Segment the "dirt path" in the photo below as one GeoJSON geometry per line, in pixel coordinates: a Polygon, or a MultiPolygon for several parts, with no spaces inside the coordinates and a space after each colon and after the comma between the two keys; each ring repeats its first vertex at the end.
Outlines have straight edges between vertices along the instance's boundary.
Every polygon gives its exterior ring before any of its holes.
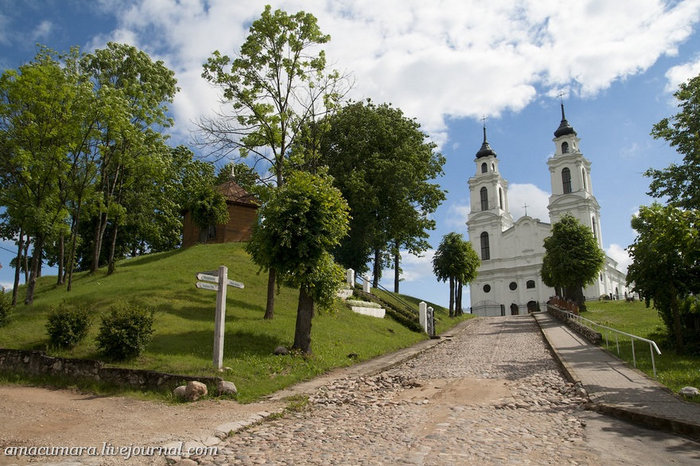
{"type": "MultiPolygon", "coordinates": [[[[68,447],[95,447],[100,451],[105,443],[117,448],[125,446],[159,446],[178,441],[203,441],[213,436],[217,426],[245,419],[260,411],[277,409],[283,406],[283,402],[269,402],[249,404],[241,404],[228,400],[208,400],[187,404],[168,405],[164,403],[109,396],[97,396],[76,391],[7,385],[0,387],[0,464],[23,464],[35,460],[31,458],[7,457],[6,452],[8,447],[36,447],[45,446],[68,447]]],[[[124,461],[117,458],[89,458],[85,456],[80,462],[99,464],[118,464],[124,461]]],[[[165,460],[160,456],[129,463],[164,464],[165,460]]],[[[66,458],[52,458],[57,462],[66,458]]],[[[39,461],[48,461],[46,456],[39,461]]]]}

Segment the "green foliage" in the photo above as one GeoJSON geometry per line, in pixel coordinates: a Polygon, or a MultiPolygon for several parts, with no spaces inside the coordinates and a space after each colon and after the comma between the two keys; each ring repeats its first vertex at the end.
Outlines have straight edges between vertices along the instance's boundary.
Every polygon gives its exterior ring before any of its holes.
{"type": "Polygon", "coordinates": [[[11,300],[9,294],[4,292],[4,290],[0,289],[0,328],[8,324],[11,318],[12,314],[12,309],[11,300]]]}
{"type": "Polygon", "coordinates": [[[566,214],[552,228],[552,235],[544,240],[545,255],[543,259],[541,274],[544,283],[548,286],[564,290],[564,297],[574,299],[582,310],[586,307],[583,300],[582,287],[595,281],[605,262],[605,257],[590,229],[582,224],[573,216],[566,214]]]}
{"type": "Polygon", "coordinates": [[[343,279],[343,271],[334,262],[328,251],[335,247],[346,233],[348,226],[348,207],[340,192],[332,184],[332,178],[325,175],[315,175],[305,172],[293,172],[288,178],[287,183],[276,191],[271,200],[261,207],[258,215],[264,220],[254,227],[252,238],[247,248],[255,263],[265,269],[274,267],[285,281],[296,287],[304,288],[317,303],[328,306],[333,301],[336,290],[343,279]]]}
{"type": "Polygon", "coordinates": [[[226,164],[219,169],[216,180],[216,184],[219,185],[229,181],[233,181],[246,191],[250,193],[254,192],[260,180],[260,177],[255,170],[245,163],[239,162],[232,162],[226,164]]]}
{"type": "Polygon", "coordinates": [[[667,197],[672,205],[689,209],[700,209],[700,76],[696,76],[687,82],[680,84],[679,89],[674,95],[677,100],[680,111],[670,118],[665,118],[654,125],[651,134],[654,138],[664,139],[683,156],[683,162],[677,165],[672,164],[664,170],[650,169],[646,171],[644,175],[652,178],[649,195],[659,198],[667,197]]]}
{"type": "MultiPolygon", "coordinates": [[[[328,130],[322,133],[320,140],[320,165],[327,165],[336,185],[348,202],[351,214],[350,233],[333,253],[340,263],[359,272],[367,271],[368,257],[376,250],[389,252],[393,247],[392,255],[397,254],[400,247],[417,254],[429,248],[427,230],[435,229],[435,222],[429,217],[445,198],[445,193],[433,179],[441,175],[445,160],[414,119],[407,118],[402,111],[387,104],[376,105],[369,101],[350,103],[326,119],[328,130]]],[[[304,145],[306,156],[310,151],[304,145]]]]}
{"type": "Polygon", "coordinates": [[[229,219],[228,208],[224,196],[210,187],[199,189],[195,199],[191,202],[190,207],[193,221],[199,228],[203,230],[207,228],[211,225],[226,224],[229,219]]]}
{"type": "Polygon", "coordinates": [[[91,316],[87,308],[83,307],[73,307],[65,304],[61,304],[53,309],[49,312],[46,328],[49,338],[50,343],[53,347],[60,348],[73,348],[87,336],[91,323],[91,316]]]}
{"type": "Polygon", "coordinates": [[[131,359],[140,355],[152,339],[153,332],[154,311],[135,304],[126,304],[122,303],[112,307],[109,314],[102,317],[102,321],[96,341],[100,352],[108,359],[119,361],[131,359]]]}
{"type": "Polygon", "coordinates": [[[669,334],[674,338],[677,350],[682,351],[684,345],[683,336],[687,331],[681,309],[685,299],[700,292],[700,235],[697,231],[700,227],[700,217],[697,210],[684,210],[671,206],[662,206],[656,203],[651,206],[642,206],[637,216],[632,219],[632,227],[638,232],[634,243],[627,248],[633,262],[628,270],[627,280],[640,295],[644,297],[648,305],[653,302],[666,324],[669,334]]]}

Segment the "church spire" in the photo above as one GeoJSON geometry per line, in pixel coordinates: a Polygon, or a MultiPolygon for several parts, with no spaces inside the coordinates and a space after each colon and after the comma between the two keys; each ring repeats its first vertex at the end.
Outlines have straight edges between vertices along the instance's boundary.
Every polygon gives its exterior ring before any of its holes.
{"type": "Polygon", "coordinates": [[[571,134],[577,135],[574,129],[569,123],[566,119],[564,110],[563,99],[561,105],[561,109],[562,119],[558,129],[554,133],[554,137],[558,137],[571,134]]]}
{"type": "Polygon", "coordinates": [[[497,155],[490,146],[487,140],[486,133],[486,128],[484,120],[483,129],[483,141],[482,145],[480,149],[476,154],[476,158],[480,158],[490,156],[496,157],[497,155]]]}

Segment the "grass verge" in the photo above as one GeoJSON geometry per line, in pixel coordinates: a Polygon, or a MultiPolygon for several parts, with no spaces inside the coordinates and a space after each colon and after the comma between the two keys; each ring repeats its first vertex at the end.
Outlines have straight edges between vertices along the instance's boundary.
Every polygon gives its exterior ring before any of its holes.
{"type": "MultiPolygon", "coordinates": [[[[678,354],[668,339],[664,325],[656,310],[652,308],[648,308],[641,302],[609,301],[587,302],[588,310],[582,316],[600,324],[655,341],[661,350],[662,355],[654,354],[658,381],[676,393],[683,387],[688,386],[700,387],[700,357],[687,354],[678,354]]],[[[629,338],[619,336],[616,343],[615,334],[602,330],[603,336],[603,345],[611,352],[617,355],[619,346],[619,357],[632,365],[632,345],[629,338]]],[[[648,343],[638,341],[634,345],[637,367],[653,378],[651,355],[648,343]]],[[[699,397],[691,401],[700,402],[699,397]]]]}

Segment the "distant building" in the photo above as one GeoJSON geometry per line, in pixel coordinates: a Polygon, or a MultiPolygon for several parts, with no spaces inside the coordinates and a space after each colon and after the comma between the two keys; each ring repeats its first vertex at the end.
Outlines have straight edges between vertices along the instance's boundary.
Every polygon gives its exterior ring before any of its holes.
{"type": "MultiPolygon", "coordinates": [[[[543,242],[551,233],[551,225],[568,213],[590,228],[600,247],[603,248],[600,207],[594,195],[591,180],[591,162],[580,152],[577,134],[565,117],[562,103],[562,121],[554,134],[555,154],[547,160],[551,178],[551,191],[548,207],[551,224],[525,215],[514,222],[509,210],[507,182],[499,173],[497,155],[487,141],[485,127],[483,143],[475,158],[476,174],[469,179],[470,199],[471,208],[467,223],[470,239],[481,260],[477,277],[470,285],[471,307],[474,314],[485,316],[524,314],[539,309],[554,293],[554,289],[544,285],[540,273],[545,252],[543,242]]],[[[625,274],[618,270],[616,261],[606,255],[605,265],[597,281],[584,289],[585,299],[598,299],[602,294],[618,299],[623,298],[628,293],[625,274]]]]}
{"type": "Polygon", "coordinates": [[[229,181],[216,187],[217,191],[224,195],[228,207],[229,219],[228,223],[212,226],[206,230],[200,230],[193,221],[191,213],[187,210],[184,214],[182,247],[188,247],[198,243],[205,243],[244,242],[250,239],[253,226],[257,220],[257,211],[259,204],[255,196],[249,193],[233,181],[229,181]]]}

